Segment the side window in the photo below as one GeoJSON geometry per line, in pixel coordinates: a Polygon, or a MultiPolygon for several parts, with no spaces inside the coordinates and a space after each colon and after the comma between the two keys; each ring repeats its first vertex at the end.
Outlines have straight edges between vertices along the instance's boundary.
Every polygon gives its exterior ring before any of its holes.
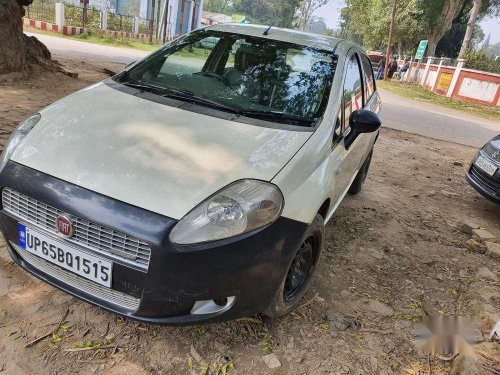
{"type": "Polygon", "coordinates": [[[365,104],[367,103],[375,91],[375,82],[372,65],[370,61],[367,56],[363,55],[361,55],[361,59],[363,67],[363,71],[365,86],[365,104]]]}
{"type": "Polygon", "coordinates": [[[345,77],[343,92],[343,115],[344,131],[349,128],[349,119],[352,112],[363,108],[363,102],[362,83],[360,66],[358,60],[357,55],[353,54],[349,59],[347,63],[345,77]]]}

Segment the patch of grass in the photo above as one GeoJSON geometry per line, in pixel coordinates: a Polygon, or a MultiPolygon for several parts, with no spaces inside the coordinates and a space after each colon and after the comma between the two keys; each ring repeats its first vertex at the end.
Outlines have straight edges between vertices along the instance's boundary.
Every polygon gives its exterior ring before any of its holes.
{"type": "Polygon", "coordinates": [[[139,40],[131,39],[114,38],[102,32],[98,32],[69,36],[49,31],[46,31],[25,27],[24,31],[37,34],[40,34],[86,42],[96,44],[109,46],[120,47],[135,49],[146,51],[152,51],[159,48],[162,45],[155,43],[151,44],[140,41],[139,40]]]}
{"type": "Polygon", "coordinates": [[[394,319],[399,320],[404,320],[412,322],[417,322],[422,320],[423,316],[423,314],[421,313],[413,313],[409,314],[405,313],[399,313],[394,316],[394,319]]]}
{"type": "Polygon", "coordinates": [[[430,103],[457,110],[466,112],[485,118],[500,121],[500,108],[495,106],[489,106],[478,104],[461,101],[455,99],[444,97],[427,90],[422,87],[417,85],[404,83],[404,84],[394,81],[377,81],[378,87],[399,95],[416,100],[430,103]]]}

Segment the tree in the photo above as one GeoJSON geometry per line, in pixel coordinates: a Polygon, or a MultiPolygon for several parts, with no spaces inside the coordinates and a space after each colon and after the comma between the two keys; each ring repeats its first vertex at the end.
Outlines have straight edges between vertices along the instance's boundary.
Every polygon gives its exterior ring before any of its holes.
{"type": "Polygon", "coordinates": [[[426,4],[432,11],[432,13],[428,13],[429,29],[430,30],[427,35],[428,43],[428,48],[427,52],[428,56],[435,56],[437,45],[446,32],[451,29],[453,22],[459,14],[465,3],[465,0],[426,0],[426,4]],[[435,11],[438,17],[432,16],[435,11]]]}
{"type": "Polygon", "coordinates": [[[234,0],[232,4],[234,12],[244,14],[249,18],[251,22],[266,25],[270,25],[278,27],[284,27],[291,28],[293,25],[294,17],[300,3],[300,0],[291,0],[287,1],[277,0],[234,0]]]}
{"type": "MultiPolygon", "coordinates": [[[[436,55],[436,49],[441,39],[458,23],[467,23],[474,4],[474,0],[406,0],[403,6],[397,8],[394,36],[394,41],[400,52],[407,50],[414,53],[419,40],[428,38],[428,56],[436,55]]],[[[367,48],[383,50],[387,44],[391,0],[346,0],[347,7],[341,13],[341,29],[345,32],[357,35],[361,38],[363,43],[367,48]]],[[[478,19],[488,15],[498,15],[500,11],[500,0],[483,0],[478,13],[478,19]]],[[[463,43],[460,39],[458,46],[463,43]]]]}
{"type": "Polygon", "coordinates": [[[313,13],[318,9],[328,3],[328,0],[302,0],[300,4],[299,11],[299,16],[298,25],[299,29],[305,31],[309,31],[311,24],[313,13]]]}
{"type": "Polygon", "coordinates": [[[0,0],[0,74],[4,74],[14,72],[25,72],[37,66],[47,70],[61,70],[60,66],[51,60],[51,55],[48,49],[35,37],[28,37],[23,33],[22,22],[22,18],[24,15],[24,10],[23,6],[27,6],[31,4],[33,0],[0,0]]]}
{"type": "MultiPolygon", "coordinates": [[[[445,34],[438,44],[436,50],[436,56],[443,56],[451,58],[457,58],[461,47],[461,44],[464,38],[467,27],[467,20],[454,23],[451,29],[447,32],[445,34]]],[[[484,38],[484,33],[480,26],[477,23],[472,36],[472,46],[476,47],[480,45],[480,44],[484,38]]]]}
{"type": "Polygon", "coordinates": [[[467,29],[463,41],[460,52],[458,57],[463,58],[465,54],[469,49],[471,44],[472,39],[472,35],[477,21],[480,9],[482,5],[482,0],[474,0],[474,4],[472,9],[470,13],[470,17],[467,25],[467,29]]]}
{"type": "Polygon", "coordinates": [[[206,0],[204,3],[204,10],[216,13],[231,14],[232,10],[229,3],[229,0],[206,0]]]}

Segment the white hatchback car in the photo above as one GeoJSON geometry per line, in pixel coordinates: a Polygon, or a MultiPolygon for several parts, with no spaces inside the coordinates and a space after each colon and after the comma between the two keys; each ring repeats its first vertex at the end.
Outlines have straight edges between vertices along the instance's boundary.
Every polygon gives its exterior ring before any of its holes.
{"type": "Polygon", "coordinates": [[[115,77],[72,94],[30,117],[13,133],[0,162],[0,186],[2,197],[0,228],[8,242],[8,251],[17,264],[41,279],[81,299],[111,311],[142,321],[160,324],[187,324],[224,320],[262,312],[274,317],[288,313],[297,305],[317,265],[322,246],[324,227],[347,192],[358,193],[365,181],[381,122],[377,114],[381,105],[370,62],[361,49],[347,41],[289,30],[259,26],[228,24],[201,29],[177,39],[130,66],[115,77]]]}

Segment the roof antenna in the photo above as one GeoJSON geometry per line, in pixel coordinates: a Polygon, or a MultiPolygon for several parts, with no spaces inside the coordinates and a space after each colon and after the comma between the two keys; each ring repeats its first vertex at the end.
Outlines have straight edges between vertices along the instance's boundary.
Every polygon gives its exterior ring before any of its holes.
{"type": "Polygon", "coordinates": [[[271,30],[272,26],[273,25],[269,26],[269,28],[267,28],[265,32],[262,34],[266,36],[269,35],[269,31],[271,30]]]}

